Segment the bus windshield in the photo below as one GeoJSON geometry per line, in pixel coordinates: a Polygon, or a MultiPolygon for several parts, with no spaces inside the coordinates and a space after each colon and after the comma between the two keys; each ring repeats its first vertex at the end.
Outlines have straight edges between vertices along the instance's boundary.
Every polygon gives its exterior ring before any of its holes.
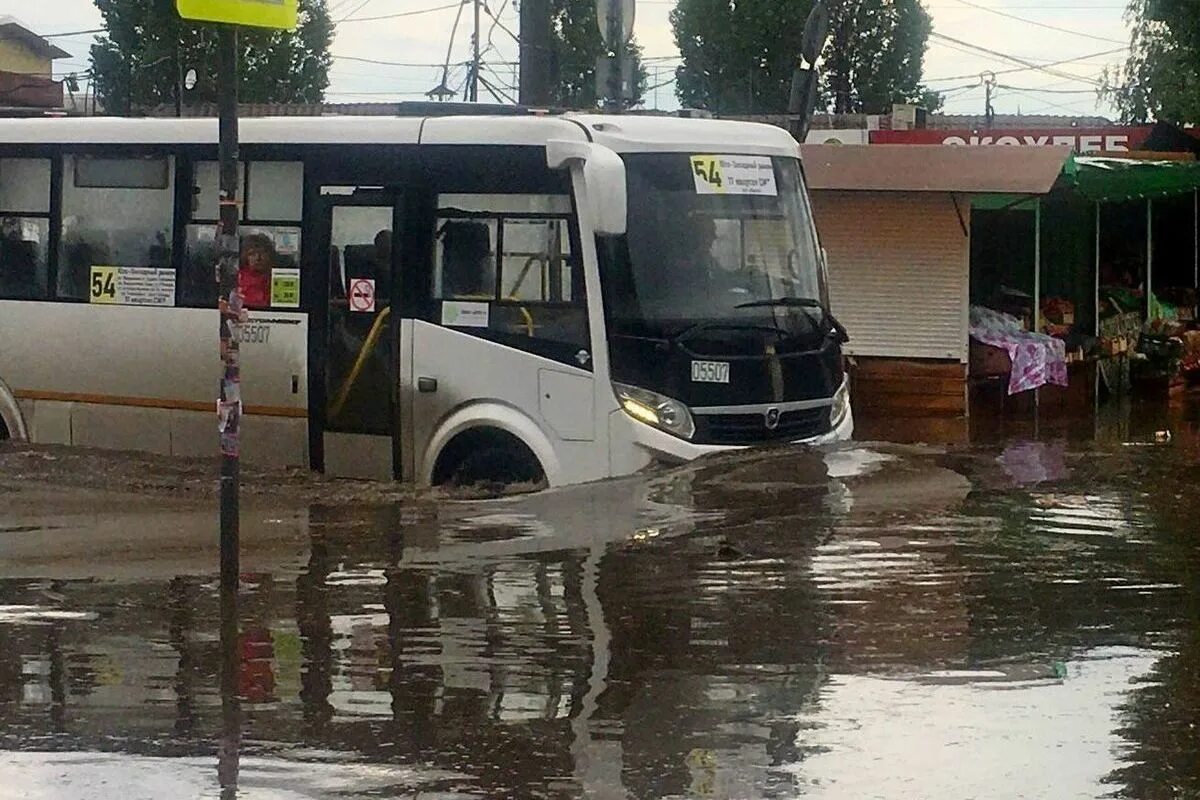
{"type": "Polygon", "coordinates": [[[699,156],[682,153],[625,154],[628,190],[627,235],[601,243],[606,305],[611,327],[617,335],[669,337],[700,323],[737,324],[801,313],[801,306],[822,304],[825,295],[813,225],[797,159],[756,156],[699,156]]]}

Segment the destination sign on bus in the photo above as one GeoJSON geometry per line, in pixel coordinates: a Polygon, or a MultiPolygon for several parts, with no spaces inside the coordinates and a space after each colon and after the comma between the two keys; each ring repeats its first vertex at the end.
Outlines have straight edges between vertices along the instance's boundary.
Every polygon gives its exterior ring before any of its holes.
{"type": "Polygon", "coordinates": [[[171,269],[95,265],[90,268],[89,293],[89,302],[103,304],[157,306],[173,306],[175,302],[175,271],[171,269]]]}
{"type": "Polygon", "coordinates": [[[870,144],[936,144],[966,146],[1068,146],[1080,154],[1108,152],[1112,153],[1127,152],[1141,149],[1152,130],[1152,126],[1114,126],[1098,128],[956,130],[919,129],[913,130],[882,130],[870,132],[870,144]]]}
{"type": "Polygon", "coordinates": [[[777,194],[773,166],[770,158],[757,156],[721,155],[692,155],[691,160],[696,194],[725,194],[773,196],[777,194]]]}

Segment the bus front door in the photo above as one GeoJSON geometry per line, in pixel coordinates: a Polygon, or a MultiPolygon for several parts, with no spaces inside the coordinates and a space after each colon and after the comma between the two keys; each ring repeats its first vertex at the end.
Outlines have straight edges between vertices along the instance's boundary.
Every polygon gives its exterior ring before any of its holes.
{"type": "Polygon", "coordinates": [[[393,231],[398,230],[398,198],[383,191],[341,187],[323,187],[321,223],[328,273],[328,300],[324,339],[323,409],[314,409],[320,418],[324,469],[328,475],[384,480],[401,477],[398,447],[396,368],[398,321],[392,317],[391,301],[398,254],[392,243],[393,231]]]}

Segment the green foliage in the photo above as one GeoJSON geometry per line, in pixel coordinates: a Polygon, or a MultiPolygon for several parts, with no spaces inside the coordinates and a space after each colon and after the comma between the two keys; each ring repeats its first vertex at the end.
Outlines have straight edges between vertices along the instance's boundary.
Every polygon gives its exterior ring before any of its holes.
{"type": "MultiPolygon", "coordinates": [[[[813,0],[680,0],[670,16],[683,63],[677,71],[677,93],[683,106],[707,108],[717,113],[781,113],[787,108],[792,72],[798,62],[804,25],[813,0]]],[[[932,21],[919,0],[865,0],[832,6],[829,42],[823,54],[823,96],[835,112],[889,113],[892,102],[920,102],[925,94],[920,82],[924,52],[932,21]]]]}
{"type": "MultiPolygon", "coordinates": [[[[104,20],[105,34],[97,37],[91,49],[93,74],[99,101],[111,113],[135,113],[174,102],[180,78],[188,69],[195,69],[198,77],[196,87],[185,94],[185,103],[215,102],[217,95],[217,39],[215,26],[183,21],[176,12],[174,0],[94,0],[104,20]]],[[[299,0],[300,23],[295,31],[243,28],[239,30],[239,101],[244,102],[284,102],[311,103],[322,102],[332,58],[329,51],[334,29],[325,0],[299,0]]]]}
{"type": "Polygon", "coordinates": [[[835,113],[888,113],[893,103],[920,102],[926,92],[921,85],[924,52],[932,24],[930,16],[918,0],[862,0],[862,2],[836,4],[831,14],[831,37],[824,53],[825,90],[835,113]]]}
{"type": "Polygon", "coordinates": [[[1130,54],[1122,67],[1105,72],[1102,96],[1114,103],[1122,120],[1129,123],[1157,120],[1180,123],[1200,121],[1200,20],[1194,0],[1131,0],[1125,17],[1132,27],[1130,54]]]}

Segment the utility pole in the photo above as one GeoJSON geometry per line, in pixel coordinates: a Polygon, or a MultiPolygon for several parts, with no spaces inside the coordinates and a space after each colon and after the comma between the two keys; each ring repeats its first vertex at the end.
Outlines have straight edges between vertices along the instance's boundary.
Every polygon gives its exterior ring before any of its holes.
{"type": "Polygon", "coordinates": [[[996,78],[994,73],[987,72],[980,75],[985,87],[985,128],[990,130],[993,126],[995,113],[992,103],[993,90],[996,84],[996,78]]]}
{"type": "Polygon", "coordinates": [[[606,106],[613,110],[624,110],[631,98],[632,78],[631,62],[628,57],[628,45],[632,38],[635,12],[635,0],[596,0],[597,23],[607,52],[597,60],[596,73],[596,95],[607,99],[606,106]]]}
{"type": "Polygon", "coordinates": [[[469,101],[478,102],[478,89],[481,64],[480,47],[480,38],[481,34],[480,23],[480,6],[481,0],[473,0],[474,23],[473,42],[473,55],[469,86],[469,101]]]}
{"type": "Polygon", "coordinates": [[[547,106],[553,103],[553,87],[556,81],[551,69],[550,26],[551,15],[549,0],[522,0],[520,4],[518,100],[520,104],[530,106],[547,106]]]}

